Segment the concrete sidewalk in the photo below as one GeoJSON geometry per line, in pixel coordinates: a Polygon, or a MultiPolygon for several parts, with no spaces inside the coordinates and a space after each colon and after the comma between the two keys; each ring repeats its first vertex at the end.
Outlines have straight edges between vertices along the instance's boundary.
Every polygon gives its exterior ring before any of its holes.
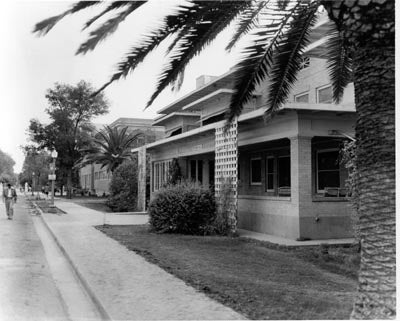
{"type": "Polygon", "coordinates": [[[106,216],[100,212],[86,208],[70,202],[58,200],[56,206],[67,213],[62,215],[50,214],[42,214],[43,219],[68,257],[84,284],[95,298],[96,301],[112,320],[175,320],[182,319],[189,320],[210,319],[214,320],[245,319],[242,315],[200,293],[180,280],[126,248],[93,227],[104,223],[104,217],[106,224],[145,224],[148,219],[146,215],[116,215],[108,212],[106,216]]]}

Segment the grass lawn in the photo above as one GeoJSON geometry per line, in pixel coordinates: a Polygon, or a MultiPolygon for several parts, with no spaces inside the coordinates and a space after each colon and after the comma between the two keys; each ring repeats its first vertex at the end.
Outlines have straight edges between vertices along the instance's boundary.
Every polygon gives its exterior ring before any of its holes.
{"type": "Polygon", "coordinates": [[[353,249],[329,248],[329,254],[323,254],[320,247],[294,249],[282,248],[262,242],[236,238],[209,236],[195,236],[167,234],[157,234],[149,232],[147,226],[128,226],[98,226],[97,228],[138,254],[189,284],[217,301],[232,308],[250,319],[349,319],[356,290],[356,280],[353,273],[358,263],[353,249]],[[345,269],[338,267],[348,265],[345,269]]]}

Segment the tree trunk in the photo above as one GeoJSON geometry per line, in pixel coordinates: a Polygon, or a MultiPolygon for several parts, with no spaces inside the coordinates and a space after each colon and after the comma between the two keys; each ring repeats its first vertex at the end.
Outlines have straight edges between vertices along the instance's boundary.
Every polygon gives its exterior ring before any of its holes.
{"type": "Polygon", "coordinates": [[[335,21],[340,31],[343,32],[348,45],[352,48],[356,108],[357,112],[356,134],[357,144],[357,168],[359,172],[357,187],[359,192],[360,202],[359,214],[360,218],[361,258],[358,292],[351,317],[357,319],[379,319],[396,318],[396,289],[395,266],[396,262],[395,233],[395,80],[394,69],[395,65],[394,34],[394,0],[350,1],[326,1],[324,5],[331,19],[335,21]]]}
{"type": "Polygon", "coordinates": [[[72,197],[72,169],[68,169],[67,174],[67,199],[71,199],[72,197]]]}
{"type": "Polygon", "coordinates": [[[395,275],[396,254],[395,241],[395,98],[394,68],[395,64],[394,48],[372,48],[367,46],[358,49],[354,59],[356,105],[358,116],[356,127],[357,149],[357,166],[359,173],[358,187],[360,199],[360,207],[359,211],[360,219],[361,255],[361,266],[359,274],[359,294],[355,304],[353,314],[353,318],[386,318],[395,316],[395,296],[396,292],[395,275]]]}

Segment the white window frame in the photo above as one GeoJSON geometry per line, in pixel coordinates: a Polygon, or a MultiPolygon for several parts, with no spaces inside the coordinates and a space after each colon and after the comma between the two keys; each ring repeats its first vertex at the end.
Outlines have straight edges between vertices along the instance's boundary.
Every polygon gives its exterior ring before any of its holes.
{"type": "Polygon", "coordinates": [[[316,102],[322,104],[331,104],[333,101],[333,92],[332,94],[332,98],[331,102],[319,102],[319,94],[320,90],[322,90],[333,86],[330,84],[326,84],[328,85],[321,86],[316,88],[316,102]]]}
{"type": "Polygon", "coordinates": [[[252,161],[257,160],[259,160],[261,164],[262,162],[262,158],[260,157],[251,157],[250,160],[250,185],[257,186],[258,186],[262,185],[262,167],[260,163],[260,182],[253,182],[252,179],[252,174],[253,170],[252,161]]]}
{"type": "MultiPolygon", "coordinates": [[[[339,152],[341,150],[338,148],[329,148],[327,149],[318,149],[316,152],[316,167],[315,165],[316,171],[316,189],[318,194],[323,194],[325,191],[325,189],[321,190],[318,189],[319,185],[319,178],[318,159],[318,155],[321,153],[323,153],[335,151],[339,152]]],[[[339,187],[337,188],[341,188],[340,183],[340,164],[339,167],[337,171],[339,172],[339,187]]],[[[334,170],[330,170],[328,171],[332,171],[334,170]]],[[[325,171],[327,171],[326,169],[325,171]]],[[[327,187],[329,187],[328,185],[327,187]]]]}
{"type": "Polygon", "coordinates": [[[308,100],[307,103],[311,102],[310,101],[310,96],[309,91],[305,91],[307,92],[304,92],[294,95],[294,102],[296,103],[305,103],[303,102],[298,102],[297,99],[298,98],[306,95],[308,96],[308,100]]]}

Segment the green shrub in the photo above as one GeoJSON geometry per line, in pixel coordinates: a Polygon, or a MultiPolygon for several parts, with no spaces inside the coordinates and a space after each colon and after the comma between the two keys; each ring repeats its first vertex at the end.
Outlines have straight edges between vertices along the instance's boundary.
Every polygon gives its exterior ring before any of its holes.
{"type": "Polygon", "coordinates": [[[150,218],[150,224],[156,232],[165,233],[176,233],[198,235],[203,235],[207,233],[210,224],[215,217],[215,200],[214,195],[209,189],[193,183],[187,182],[180,182],[175,185],[169,185],[159,191],[150,202],[148,210],[150,218]]]}
{"type": "Polygon", "coordinates": [[[227,235],[233,235],[232,232],[234,230],[232,227],[232,219],[229,212],[231,204],[231,200],[233,193],[232,186],[232,182],[231,178],[223,178],[219,193],[216,201],[217,205],[216,217],[211,225],[213,229],[212,234],[227,235]]]}
{"type": "Polygon", "coordinates": [[[125,162],[120,165],[113,173],[109,188],[110,190],[110,195],[106,203],[114,212],[118,212],[135,211],[137,207],[138,182],[137,179],[137,161],[135,158],[134,160],[125,162]]]}

